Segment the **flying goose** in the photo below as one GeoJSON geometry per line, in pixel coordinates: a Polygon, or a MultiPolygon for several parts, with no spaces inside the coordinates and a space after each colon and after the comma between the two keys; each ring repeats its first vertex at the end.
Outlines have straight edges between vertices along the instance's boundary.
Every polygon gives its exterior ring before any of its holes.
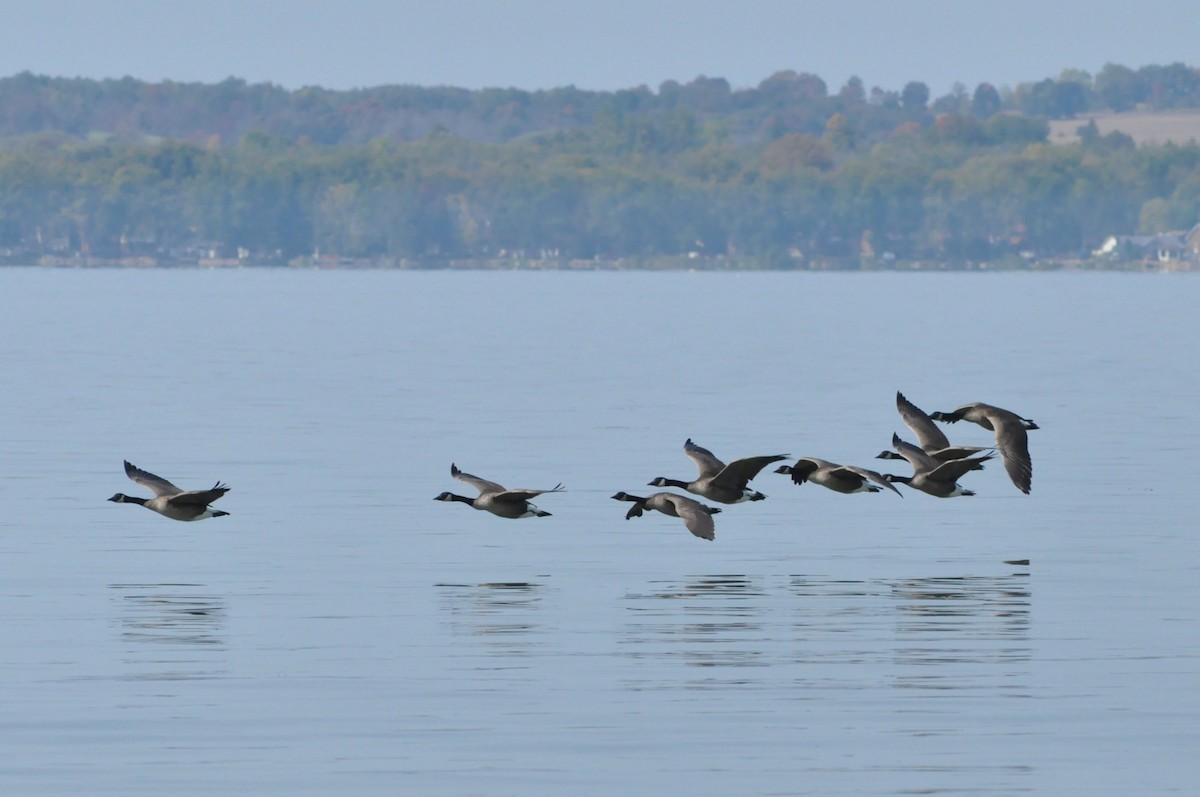
{"type": "Polygon", "coordinates": [[[700,538],[711,541],[715,539],[715,525],[711,515],[719,513],[721,509],[704,505],[690,498],[667,492],[658,492],[645,497],[632,496],[622,491],[611,497],[616,500],[634,502],[625,519],[642,516],[644,509],[656,510],[664,514],[682,519],[687,529],[694,535],[700,538]]]}
{"type": "Polygon", "coordinates": [[[155,493],[155,497],[149,499],[117,493],[108,500],[112,502],[139,504],[170,519],[182,521],[193,521],[214,517],[227,516],[228,512],[210,509],[209,505],[224,495],[230,488],[217,482],[212,489],[197,491],[184,491],[165,479],[136,467],[128,461],[124,461],[125,473],[131,480],[155,493]]]}
{"type": "Polygon", "coordinates": [[[465,473],[452,463],[451,468],[451,476],[479,490],[479,496],[473,499],[445,491],[433,499],[440,501],[455,501],[465,503],[478,510],[484,510],[500,517],[512,519],[550,516],[551,513],[540,510],[529,499],[545,493],[561,492],[565,489],[561,483],[548,490],[515,489],[508,490],[499,484],[465,473]]]}
{"type": "Polygon", "coordinates": [[[785,459],[787,455],[762,456],[739,459],[727,464],[716,458],[710,451],[697,445],[689,438],[684,445],[684,452],[699,468],[699,476],[695,481],[689,482],[659,477],[650,482],[648,486],[665,487],[676,487],[717,502],[729,504],[763,500],[766,496],[748,487],[748,482],[770,463],[785,459]]]}
{"type": "Polygon", "coordinates": [[[996,447],[1000,452],[1004,466],[1013,483],[1024,493],[1028,494],[1031,488],[1032,466],[1028,446],[1027,430],[1039,429],[1037,424],[1010,411],[979,402],[961,406],[952,412],[933,412],[930,417],[934,420],[953,423],[963,419],[995,432],[996,447]]]}
{"type": "Polygon", "coordinates": [[[853,466],[846,466],[811,457],[799,458],[795,465],[784,465],[776,469],[775,473],[790,474],[793,482],[799,485],[809,481],[840,493],[879,492],[882,486],[900,495],[900,491],[886,479],[884,475],[877,472],[853,466]]]}
{"type": "MultiPolygon", "coordinates": [[[[929,415],[906,399],[899,390],[896,395],[896,403],[897,409],[905,423],[915,433],[920,448],[935,459],[941,461],[964,458],[988,450],[984,448],[967,446],[951,446],[945,434],[938,428],[929,415]]],[[[888,450],[881,453],[877,458],[886,459],[904,459],[901,455],[893,451],[888,450]]]]}
{"type": "Polygon", "coordinates": [[[884,477],[890,482],[900,482],[931,495],[944,498],[960,496],[973,496],[975,493],[962,487],[957,480],[970,471],[983,469],[983,463],[994,456],[991,452],[981,457],[956,459],[940,462],[915,445],[905,442],[894,433],[893,444],[900,456],[910,462],[914,471],[913,476],[909,477],[888,474],[884,477]]]}

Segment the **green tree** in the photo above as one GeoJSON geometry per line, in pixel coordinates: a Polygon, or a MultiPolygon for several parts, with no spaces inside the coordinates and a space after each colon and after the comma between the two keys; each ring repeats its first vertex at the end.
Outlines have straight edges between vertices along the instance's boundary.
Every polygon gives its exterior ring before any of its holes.
{"type": "Polygon", "coordinates": [[[984,82],[979,84],[972,95],[970,113],[977,118],[984,119],[990,118],[1001,110],[1002,101],[999,93],[992,84],[984,82]]]}
{"type": "Polygon", "coordinates": [[[1102,103],[1110,109],[1117,112],[1127,111],[1146,99],[1146,88],[1143,78],[1130,68],[1107,62],[1096,76],[1094,83],[1094,91],[1102,103]]]}
{"type": "Polygon", "coordinates": [[[902,107],[909,113],[919,113],[925,111],[930,97],[930,90],[924,82],[910,81],[903,88],[900,98],[902,107]]]}

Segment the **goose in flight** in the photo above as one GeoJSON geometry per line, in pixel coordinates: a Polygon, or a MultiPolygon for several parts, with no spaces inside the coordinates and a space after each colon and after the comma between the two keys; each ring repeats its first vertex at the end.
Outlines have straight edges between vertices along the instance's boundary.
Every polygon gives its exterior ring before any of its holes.
{"type": "Polygon", "coordinates": [[[790,474],[793,482],[799,485],[809,481],[840,493],[878,492],[882,489],[879,485],[900,495],[900,491],[891,484],[883,474],[858,467],[841,465],[824,460],[810,457],[799,458],[795,465],[784,465],[776,469],[776,473],[790,474]]]}
{"type": "Polygon", "coordinates": [[[544,517],[552,515],[540,509],[530,502],[532,498],[545,493],[561,492],[565,489],[561,483],[548,490],[517,489],[509,490],[498,484],[463,472],[452,462],[451,475],[456,479],[470,485],[480,492],[476,499],[459,495],[446,491],[434,498],[439,501],[455,501],[465,503],[478,510],[484,510],[503,518],[514,519],[530,517],[544,517]]]}
{"type": "Polygon", "coordinates": [[[708,450],[697,445],[689,438],[684,445],[684,452],[698,466],[699,474],[696,480],[689,482],[659,477],[650,482],[648,486],[665,487],[676,487],[717,502],[729,504],[762,500],[767,496],[750,488],[747,483],[769,464],[780,460],[787,459],[787,455],[762,456],[739,459],[726,464],[717,458],[708,450]]]}
{"type": "Polygon", "coordinates": [[[645,509],[655,510],[672,517],[677,517],[683,520],[686,527],[692,534],[700,538],[711,541],[715,539],[715,526],[712,515],[719,513],[721,509],[704,505],[699,502],[687,497],[667,492],[658,492],[645,497],[633,496],[622,491],[611,497],[616,500],[634,502],[626,516],[626,520],[642,516],[645,509]]]}
{"type": "Polygon", "coordinates": [[[1027,430],[1039,429],[1037,424],[1008,410],[978,402],[962,406],[951,412],[934,412],[930,416],[933,420],[952,423],[962,420],[967,420],[995,433],[995,446],[999,451],[1005,468],[1014,485],[1027,495],[1031,491],[1032,465],[1028,445],[1027,430]]]}
{"type": "Polygon", "coordinates": [[[218,482],[210,490],[184,491],[165,479],[136,467],[128,461],[124,461],[125,474],[134,482],[152,491],[156,496],[149,499],[117,493],[108,500],[113,502],[139,504],[170,519],[182,521],[194,521],[213,517],[228,516],[228,512],[211,509],[209,505],[223,496],[230,488],[218,482]]]}

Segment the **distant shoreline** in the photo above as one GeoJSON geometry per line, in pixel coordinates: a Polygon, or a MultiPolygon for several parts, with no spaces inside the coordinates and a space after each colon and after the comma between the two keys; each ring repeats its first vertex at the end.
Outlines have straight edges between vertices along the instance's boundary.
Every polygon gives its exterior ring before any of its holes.
{"type": "Polygon", "coordinates": [[[4,262],[0,268],[117,269],[234,269],[243,268],[292,270],[506,271],[747,272],[1124,272],[1157,273],[1200,271],[1200,263],[1184,260],[1016,259],[989,261],[913,261],[877,258],[869,259],[824,259],[770,261],[762,258],[696,257],[687,256],[597,259],[457,259],[433,260],[342,258],[335,257],[297,258],[285,263],[231,258],[223,259],[175,260],[145,257],[128,258],[47,257],[34,262],[4,262]]]}

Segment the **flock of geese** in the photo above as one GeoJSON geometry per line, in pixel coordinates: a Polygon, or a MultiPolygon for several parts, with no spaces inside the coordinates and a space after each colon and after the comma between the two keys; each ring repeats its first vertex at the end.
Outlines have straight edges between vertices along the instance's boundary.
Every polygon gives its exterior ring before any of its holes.
{"type": "MultiPolygon", "coordinates": [[[[789,475],[798,486],[810,482],[840,493],[879,492],[885,489],[900,495],[896,482],[939,498],[975,495],[957,481],[969,472],[980,469],[998,453],[1013,484],[1028,495],[1033,475],[1026,431],[1039,428],[1037,424],[1008,410],[979,402],[961,406],[952,412],[925,413],[897,391],[895,404],[902,419],[918,440],[915,445],[893,434],[893,450],[882,451],[876,458],[907,461],[914,471],[911,476],[886,474],[860,467],[839,464],[813,457],[802,457],[793,464],[779,466],[774,472],[789,475]],[[935,422],[955,423],[964,419],[995,433],[995,444],[991,448],[952,445],[935,422]]],[[[769,464],[790,458],[786,454],[740,458],[727,464],[688,438],[683,451],[698,467],[699,475],[691,482],[657,476],[648,486],[677,488],[723,505],[762,500],[767,497],[748,485],[769,464]]],[[[119,503],[136,503],[173,520],[190,521],[229,515],[209,506],[231,489],[219,482],[208,490],[184,491],[168,481],[124,461],[126,476],[156,494],[150,500],[118,493],[108,500],[119,503]]],[[[463,503],[506,519],[550,516],[532,503],[532,498],[565,490],[561,483],[550,489],[507,489],[499,484],[464,472],[452,463],[451,476],[479,491],[475,499],[445,491],[433,500],[463,503]]],[[[711,541],[716,537],[713,516],[722,510],[683,495],[664,491],[642,497],[619,491],[611,498],[633,504],[625,516],[628,521],[650,509],[682,520],[692,535],[711,541]]]]}
{"type": "MultiPolygon", "coordinates": [[[[782,465],[774,472],[789,475],[797,486],[809,481],[840,493],[877,492],[886,489],[900,495],[895,482],[940,498],[975,495],[957,482],[968,472],[979,469],[998,452],[1014,485],[1028,495],[1033,474],[1026,431],[1038,428],[1037,424],[1008,410],[982,403],[966,404],[951,412],[925,413],[897,391],[895,404],[902,419],[917,437],[917,446],[893,434],[893,450],[882,451],[876,458],[905,460],[914,468],[911,476],[885,474],[864,468],[834,463],[813,457],[802,457],[792,465],[782,465]],[[935,421],[954,423],[964,419],[995,433],[994,447],[952,446],[935,421]]],[[[769,464],[789,458],[786,454],[740,458],[727,464],[688,438],[683,451],[696,465],[700,474],[690,482],[657,476],[648,486],[677,488],[712,501],[727,504],[764,500],[765,496],[748,485],[769,464]]],[[[509,490],[499,484],[465,473],[452,463],[450,475],[480,491],[475,499],[443,491],[435,500],[461,502],[508,519],[550,515],[531,503],[535,497],[564,490],[561,483],[548,490],[521,489],[509,490]]],[[[625,519],[642,516],[647,509],[681,519],[692,534],[706,540],[715,539],[714,515],[722,510],[678,493],[662,491],[642,497],[621,491],[611,498],[632,503],[625,519]]]]}

